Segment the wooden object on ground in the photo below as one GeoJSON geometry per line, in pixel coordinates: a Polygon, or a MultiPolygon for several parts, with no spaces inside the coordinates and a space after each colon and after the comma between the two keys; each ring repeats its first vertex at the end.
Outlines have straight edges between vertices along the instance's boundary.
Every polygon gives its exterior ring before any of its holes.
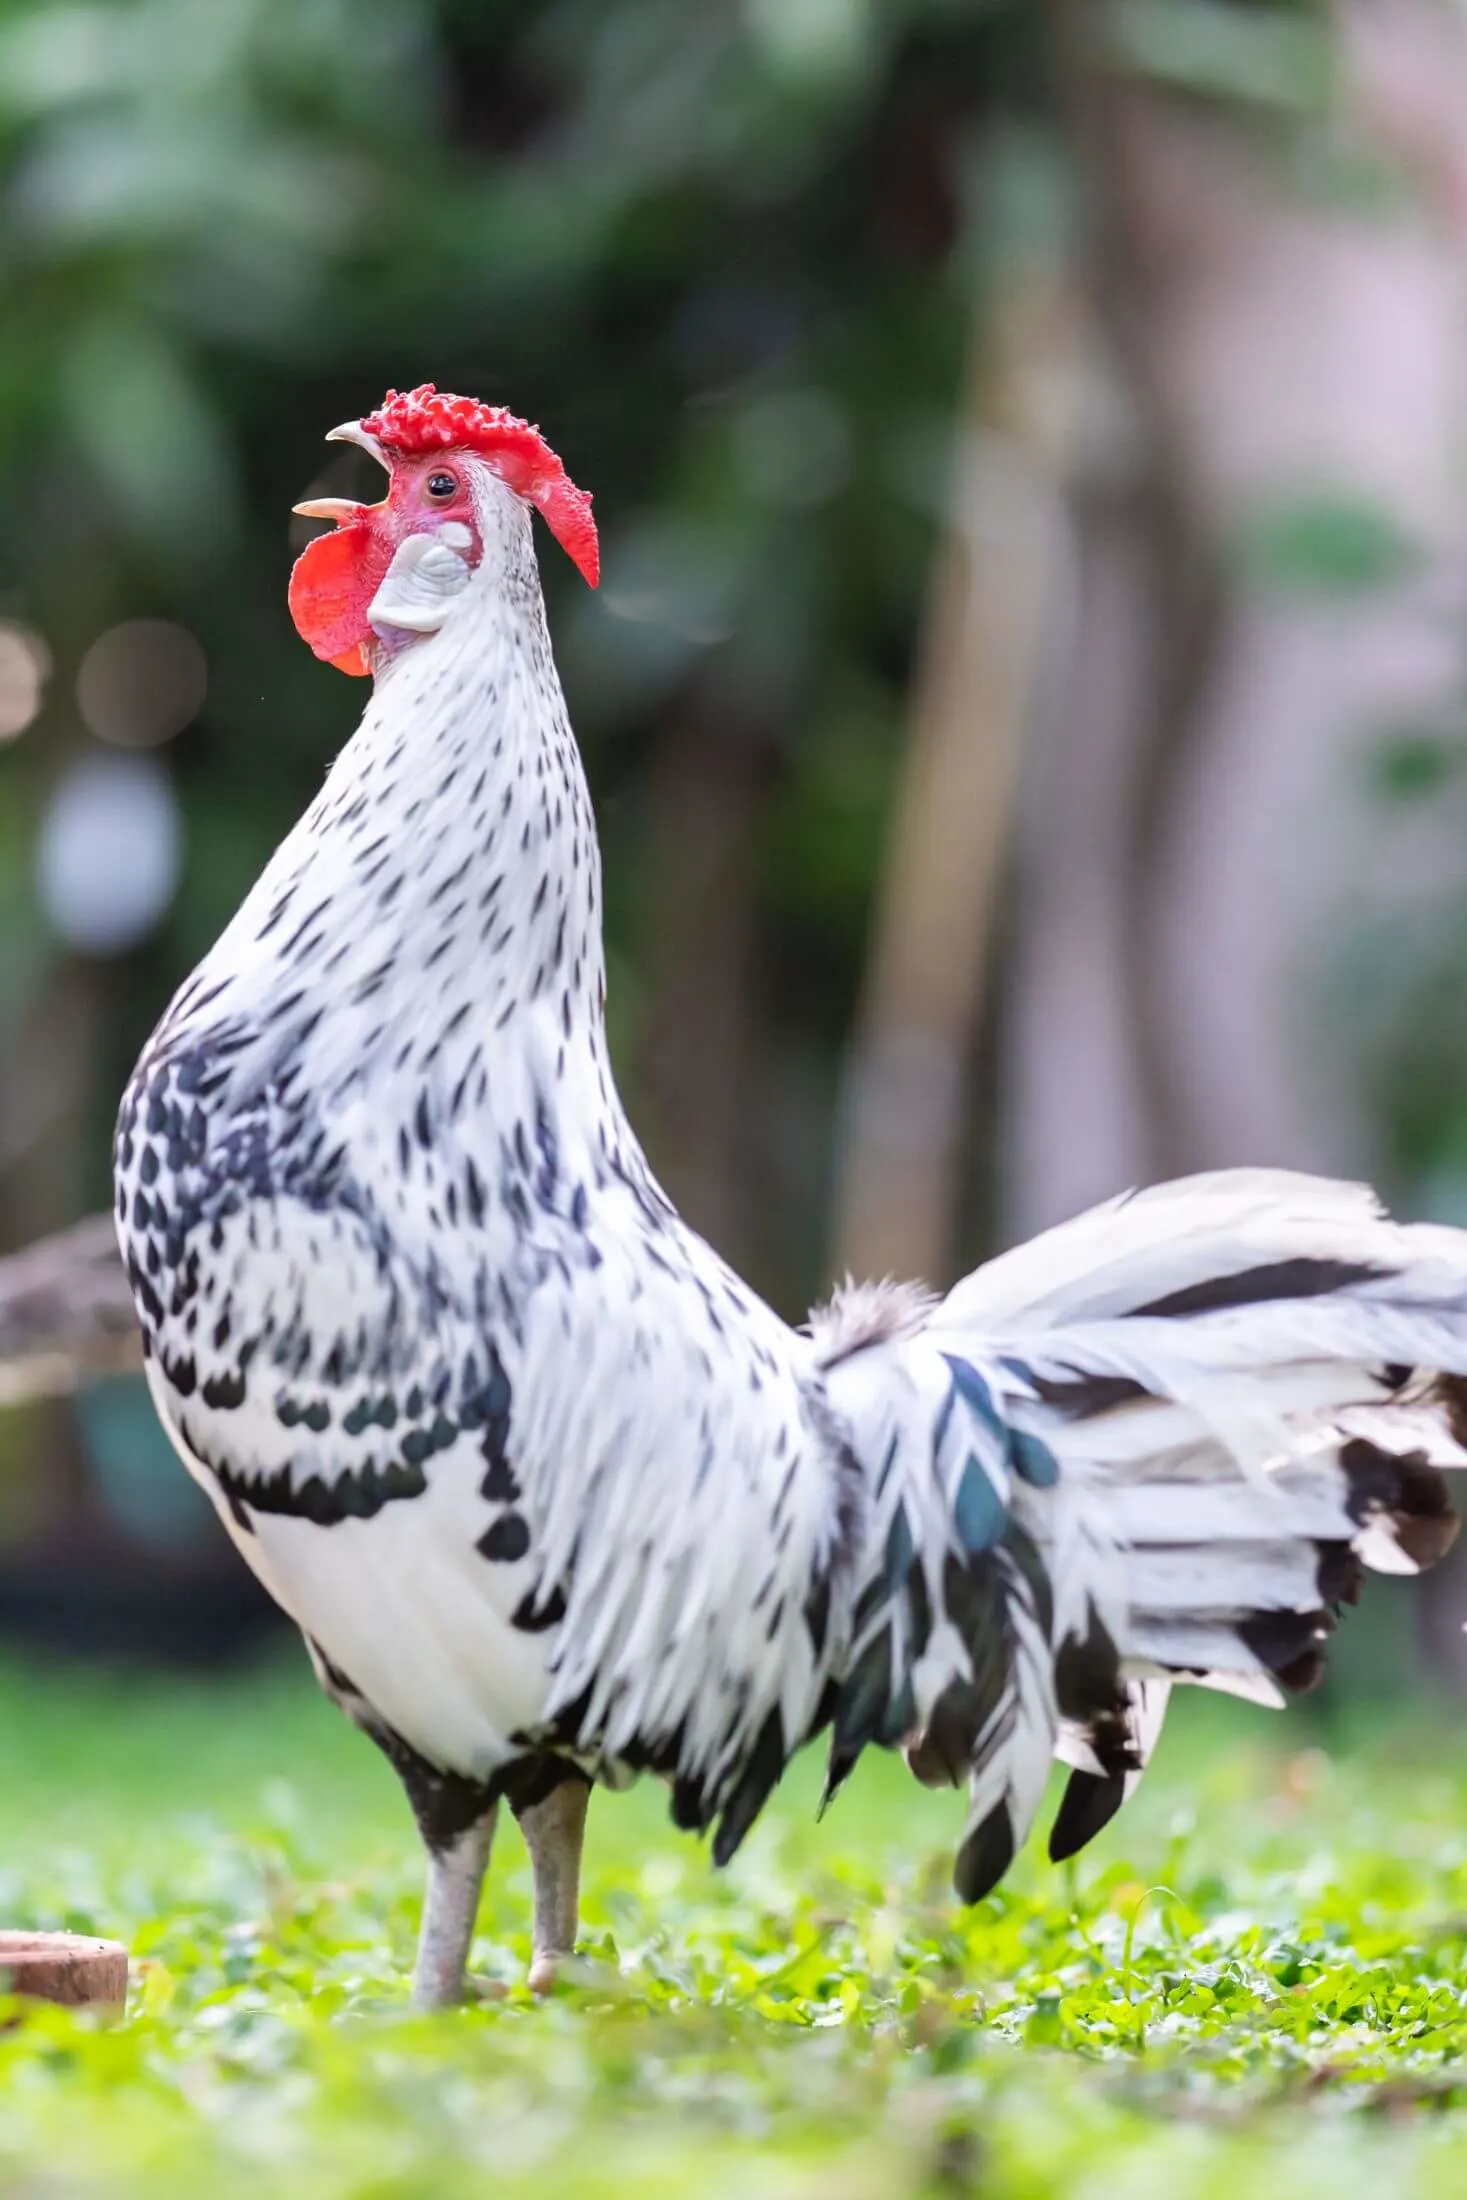
{"type": "Polygon", "coordinates": [[[0,1990],[72,2007],[93,2007],[120,2017],[126,2002],[128,1975],[128,1953],[120,1943],[62,1932],[41,1933],[0,1930],[0,1990]]]}

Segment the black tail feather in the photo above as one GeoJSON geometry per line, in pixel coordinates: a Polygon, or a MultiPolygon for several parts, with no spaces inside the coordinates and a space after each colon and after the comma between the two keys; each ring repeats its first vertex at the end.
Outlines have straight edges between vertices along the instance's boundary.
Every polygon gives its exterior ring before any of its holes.
{"type": "Polygon", "coordinates": [[[714,1864],[721,1867],[731,1860],[782,1774],[789,1756],[779,1710],[771,1710],[720,1817],[712,1848],[714,1864]]]}
{"type": "Polygon", "coordinates": [[[1072,1770],[1050,1833],[1048,1851],[1051,1861],[1060,1863],[1078,1852],[1100,1833],[1121,1808],[1128,1790],[1124,1771],[1098,1775],[1082,1769],[1072,1770]]]}
{"type": "Polygon", "coordinates": [[[966,1833],[955,1860],[953,1882],[955,1891],[962,1902],[970,1905],[980,1900],[998,1884],[1012,1864],[1016,1846],[1015,1838],[1007,1805],[1000,1802],[980,1825],[966,1833]]]}
{"type": "MultiPolygon", "coordinates": [[[[1388,1515],[1399,1549],[1421,1570],[1435,1564],[1453,1546],[1459,1526],[1444,1473],[1420,1451],[1397,1453],[1355,1435],[1341,1445],[1338,1458],[1348,1486],[1347,1508],[1352,1519],[1365,1527],[1373,1517],[1388,1515]]],[[[1467,1378],[1441,1377],[1436,1386],[1436,1397],[1446,1405],[1449,1428],[1458,1442],[1458,1419],[1467,1425],[1467,1378]]]]}

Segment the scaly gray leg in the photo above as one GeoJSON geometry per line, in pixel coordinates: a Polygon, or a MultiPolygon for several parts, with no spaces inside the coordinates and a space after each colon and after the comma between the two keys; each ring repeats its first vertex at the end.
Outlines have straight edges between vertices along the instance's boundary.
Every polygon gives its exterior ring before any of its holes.
{"type": "Polygon", "coordinates": [[[554,1985],[560,1962],[573,1954],[577,1932],[580,1866],[590,1785],[578,1775],[563,1780],[543,1801],[515,1813],[531,1857],[534,1887],[533,1944],[528,1983],[532,1991],[543,1994],[554,1985]]]}
{"type": "Polygon", "coordinates": [[[422,1923],[413,1978],[413,2001],[419,2010],[434,2011],[453,2006],[463,1999],[467,1960],[475,1926],[480,1894],[493,1839],[498,1806],[491,1805],[485,1815],[444,1847],[430,1850],[422,1923]]]}

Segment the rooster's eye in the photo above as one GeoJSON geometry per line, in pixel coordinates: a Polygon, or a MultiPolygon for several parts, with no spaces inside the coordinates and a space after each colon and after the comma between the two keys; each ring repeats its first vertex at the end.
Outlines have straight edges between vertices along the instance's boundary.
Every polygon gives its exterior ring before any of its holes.
{"type": "Polygon", "coordinates": [[[428,494],[435,499],[441,501],[449,499],[457,492],[459,485],[457,477],[452,472],[438,471],[429,476],[426,485],[428,494]]]}

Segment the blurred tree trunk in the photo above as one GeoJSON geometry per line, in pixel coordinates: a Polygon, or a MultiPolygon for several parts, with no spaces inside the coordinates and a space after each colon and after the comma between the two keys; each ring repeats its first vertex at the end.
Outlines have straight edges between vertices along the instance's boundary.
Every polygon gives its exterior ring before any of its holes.
{"type": "Polygon", "coordinates": [[[1044,656],[1043,609],[1055,581],[1058,470],[1072,404],[1073,291],[1064,276],[1051,267],[1026,264],[999,275],[976,318],[973,354],[955,441],[950,522],[935,562],[911,710],[911,727],[877,907],[861,1011],[845,1072],[835,1235],[837,1267],[858,1275],[901,1274],[943,1282],[952,1266],[972,1047],[991,958],[991,922],[1008,844],[1020,749],[1044,656]]]}
{"type": "MultiPolygon", "coordinates": [[[[1460,854],[1430,820],[1387,813],[1372,792],[1370,762],[1390,733],[1442,721],[1460,696],[1467,377],[1467,22],[1429,0],[1335,0],[1336,107],[1315,133],[1313,187],[1304,189],[1305,155],[1260,113],[1146,80],[1110,39],[1121,16],[1093,0],[1046,0],[1087,223],[1087,273],[1106,404],[1094,407],[1072,494],[1081,599],[1054,721],[1041,728],[1018,859],[1018,912],[1004,1068],[1009,1235],[1022,1234],[1128,1184],[1192,1168],[1261,1162],[1379,1175],[1360,1097],[1359,1010],[1342,977],[1368,927],[1460,875],[1460,854]]],[[[1425,1607],[1428,1636],[1467,1680],[1456,1580],[1434,1574],[1425,1607]]]]}
{"type": "Polygon", "coordinates": [[[720,710],[715,698],[694,693],[666,727],[651,766],[648,793],[648,879],[640,964],[645,989],[634,1071],[645,1141],[661,1181],[690,1222],[757,1283],[762,1263],[760,1241],[747,1193],[750,1115],[757,1072],[759,830],[780,762],[775,746],[760,730],[720,710]]]}
{"type": "Polygon", "coordinates": [[[1465,417],[1467,106],[1447,88],[1467,81],[1463,24],[1426,0],[1341,0],[1341,122],[1353,158],[1391,169],[1415,195],[1385,214],[1346,192],[1304,194],[1258,118],[1147,84],[1118,65],[1106,40],[1113,13],[1086,0],[1047,0],[1087,217],[1089,287],[1108,403],[1095,406],[1071,497],[1081,601],[1054,720],[1043,729],[1018,863],[1019,918],[1005,1074],[1010,1234],[1024,1233],[1139,1179],[1243,1161],[1354,1169],[1371,1166],[1345,1034],[1320,1006],[1332,952],[1369,897],[1400,895],[1421,854],[1400,861],[1366,783],[1370,746],[1387,730],[1439,713],[1461,679],[1458,636],[1439,614],[1467,546],[1458,478],[1465,417]],[[1411,573],[1336,596],[1303,574],[1273,585],[1246,548],[1288,528],[1328,527],[1336,511],[1411,543],[1411,573]]]}
{"type": "Polygon", "coordinates": [[[1007,1063],[1007,1234],[1026,1234],[1131,1182],[1159,1178],[1185,1166],[1187,1135],[1169,1033],[1150,983],[1152,892],[1174,797],[1213,672],[1225,607],[1216,551],[1195,495],[1183,430],[1154,343],[1170,272],[1152,229],[1149,183],[1138,151],[1136,89],[1105,62],[1105,11],[1081,0],[1052,0],[1050,11],[1059,91],[1083,185],[1090,401],[1068,488],[1077,609],[1049,722],[1039,730],[1016,869],[1017,933],[1007,1063]]]}

